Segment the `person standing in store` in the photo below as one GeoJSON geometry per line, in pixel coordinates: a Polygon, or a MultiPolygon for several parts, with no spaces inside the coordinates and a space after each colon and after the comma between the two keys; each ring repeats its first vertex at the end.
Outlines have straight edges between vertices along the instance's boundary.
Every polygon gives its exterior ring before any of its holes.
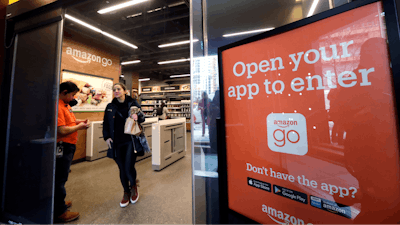
{"type": "Polygon", "coordinates": [[[166,102],[162,102],[161,106],[157,109],[157,115],[160,120],[163,120],[168,119],[167,112],[168,114],[168,110],[165,103],[166,102]]]}
{"type": "Polygon", "coordinates": [[[140,105],[139,101],[140,103],[139,99],[139,95],[136,89],[132,89],[132,98],[135,99],[140,105]]]}
{"type": "MultiPolygon", "coordinates": [[[[124,131],[125,122],[129,115],[129,111],[132,106],[135,106],[141,108],[137,101],[126,94],[127,87],[122,83],[118,83],[113,86],[114,99],[107,105],[104,116],[103,129],[103,136],[109,148],[107,154],[107,156],[114,159],[119,168],[121,184],[122,184],[124,191],[123,197],[120,203],[120,207],[126,207],[131,202],[132,204],[137,202],[139,198],[138,187],[137,173],[135,167],[137,152],[142,152],[142,146],[138,138],[134,135],[125,134],[124,131]]],[[[134,114],[133,119],[139,122],[139,124],[145,121],[143,113],[139,112],[138,114],[134,114]]]]}
{"type": "Polygon", "coordinates": [[[60,158],[56,158],[55,182],[54,195],[54,214],[55,222],[68,222],[79,218],[79,212],[71,212],[67,209],[72,206],[72,201],[65,201],[66,193],[65,184],[68,179],[71,164],[75,153],[78,134],[78,130],[88,129],[89,125],[88,120],[77,120],[71,109],[70,103],[74,101],[74,96],[80,89],[72,82],[68,81],[60,84],[60,89],[58,111],[57,138],[57,143],[61,144],[63,148],[63,154],[60,158]]]}
{"type": "Polygon", "coordinates": [[[218,151],[217,146],[217,137],[218,139],[217,130],[217,118],[220,118],[220,91],[216,89],[213,100],[210,102],[209,107],[207,119],[208,128],[209,128],[210,148],[205,150],[205,153],[216,155],[218,151]]]}
{"type": "Polygon", "coordinates": [[[208,96],[206,92],[203,92],[202,95],[202,99],[201,99],[199,104],[199,108],[201,112],[202,122],[202,136],[206,135],[205,134],[205,127],[207,119],[208,113],[208,107],[209,101],[208,96]]]}

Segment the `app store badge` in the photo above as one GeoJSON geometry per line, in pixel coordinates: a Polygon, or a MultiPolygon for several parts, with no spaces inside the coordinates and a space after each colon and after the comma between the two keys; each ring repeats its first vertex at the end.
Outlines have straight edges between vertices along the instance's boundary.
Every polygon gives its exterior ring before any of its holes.
{"type": "Polygon", "coordinates": [[[307,133],[306,118],[302,114],[296,113],[272,113],[267,116],[266,122],[267,124],[267,136],[268,146],[272,151],[277,152],[296,155],[303,155],[307,154],[308,150],[307,133]]]}

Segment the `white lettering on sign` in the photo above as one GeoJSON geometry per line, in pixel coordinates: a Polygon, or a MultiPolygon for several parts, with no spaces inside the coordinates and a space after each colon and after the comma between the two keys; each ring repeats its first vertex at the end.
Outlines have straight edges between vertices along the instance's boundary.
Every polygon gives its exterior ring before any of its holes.
{"type": "Polygon", "coordinates": [[[298,218],[287,213],[277,210],[276,209],[269,206],[267,206],[263,204],[262,207],[262,212],[266,213],[272,220],[278,224],[283,224],[281,225],[288,224],[305,224],[303,219],[298,218]]]}
{"type": "Polygon", "coordinates": [[[104,67],[113,65],[112,64],[112,60],[111,59],[103,58],[99,56],[94,55],[90,53],[71,48],[72,47],[67,47],[66,49],[66,53],[67,55],[71,55],[75,60],[81,63],[91,63],[92,61],[94,62],[101,63],[104,67]]]}

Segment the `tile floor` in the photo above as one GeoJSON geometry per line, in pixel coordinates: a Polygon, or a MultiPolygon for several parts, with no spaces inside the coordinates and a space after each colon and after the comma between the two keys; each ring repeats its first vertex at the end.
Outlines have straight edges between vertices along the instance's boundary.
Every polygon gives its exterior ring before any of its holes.
{"type": "Polygon", "coordinates": [[[66,184],[67,195],[66,200],[72,200],[73,204],[70,211],[76,211],[80,213],[80,219],[69,223],[74,224],[192,224],[192,180],[191,157],[191,140],[190,131],[187,134],[187,151],[185,157],[167,167],[160,171],[153,171],[152,168],[151,156],[136,163],[137,174],[140,180],[139,195],[139,201],[135,204],[131,204],[124,208],[119,207],[119,203],[123,195],[123,190],[119,178],[119,171],[117,165],[112,159],[104,158],[91,162],[87,161],[75,164],[70,167],[72,171],[66,184]]]}

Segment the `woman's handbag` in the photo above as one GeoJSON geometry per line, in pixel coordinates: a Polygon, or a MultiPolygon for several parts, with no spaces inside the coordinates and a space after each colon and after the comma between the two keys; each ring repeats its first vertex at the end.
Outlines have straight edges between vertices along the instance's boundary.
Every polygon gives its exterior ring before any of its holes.
{"type": "Polygon", "coordinates": [[[124,132],[125,134],[129,134],[139,136],[142,132],[141,126],[139,125],[138,121],[135,120],[131,117],[135,114],[137,115],[140,111],[140,109],[138,107],[134,106],[130,109],[129,113],[129,117],[126,119],[124,132]]]}
{"type": "Polygon", "coordinates": [[[144,134],[140,134],[142,135],[138,136],[138,138],[142,147],[144,152],[147,153],[151,153],[151,151],[147,140],[145,135],[144,134]]]}
{"type": "Polygon", "coordinates": [[[125,123],[125,127],[124,132],[126,134],[136,135],[137,136],[141,134],[142,130],[141,130],[138,122],[129,117],[128,117],[125,123]]]}
{"type": "Polygon", "coordinates": [[[146,153],[150,153],[151,151],[148,144],[147,140],[144,134],[142,133],[141,135],[133,137],[134,136],[131,136],[132,140],[133,148],[135,154],[137,154],[137,156],[142,156],[146,153]],[[140,150],[138,151],[136,148],[134,138],[136,138],[138,139],[141,146],[140,150]]]}

